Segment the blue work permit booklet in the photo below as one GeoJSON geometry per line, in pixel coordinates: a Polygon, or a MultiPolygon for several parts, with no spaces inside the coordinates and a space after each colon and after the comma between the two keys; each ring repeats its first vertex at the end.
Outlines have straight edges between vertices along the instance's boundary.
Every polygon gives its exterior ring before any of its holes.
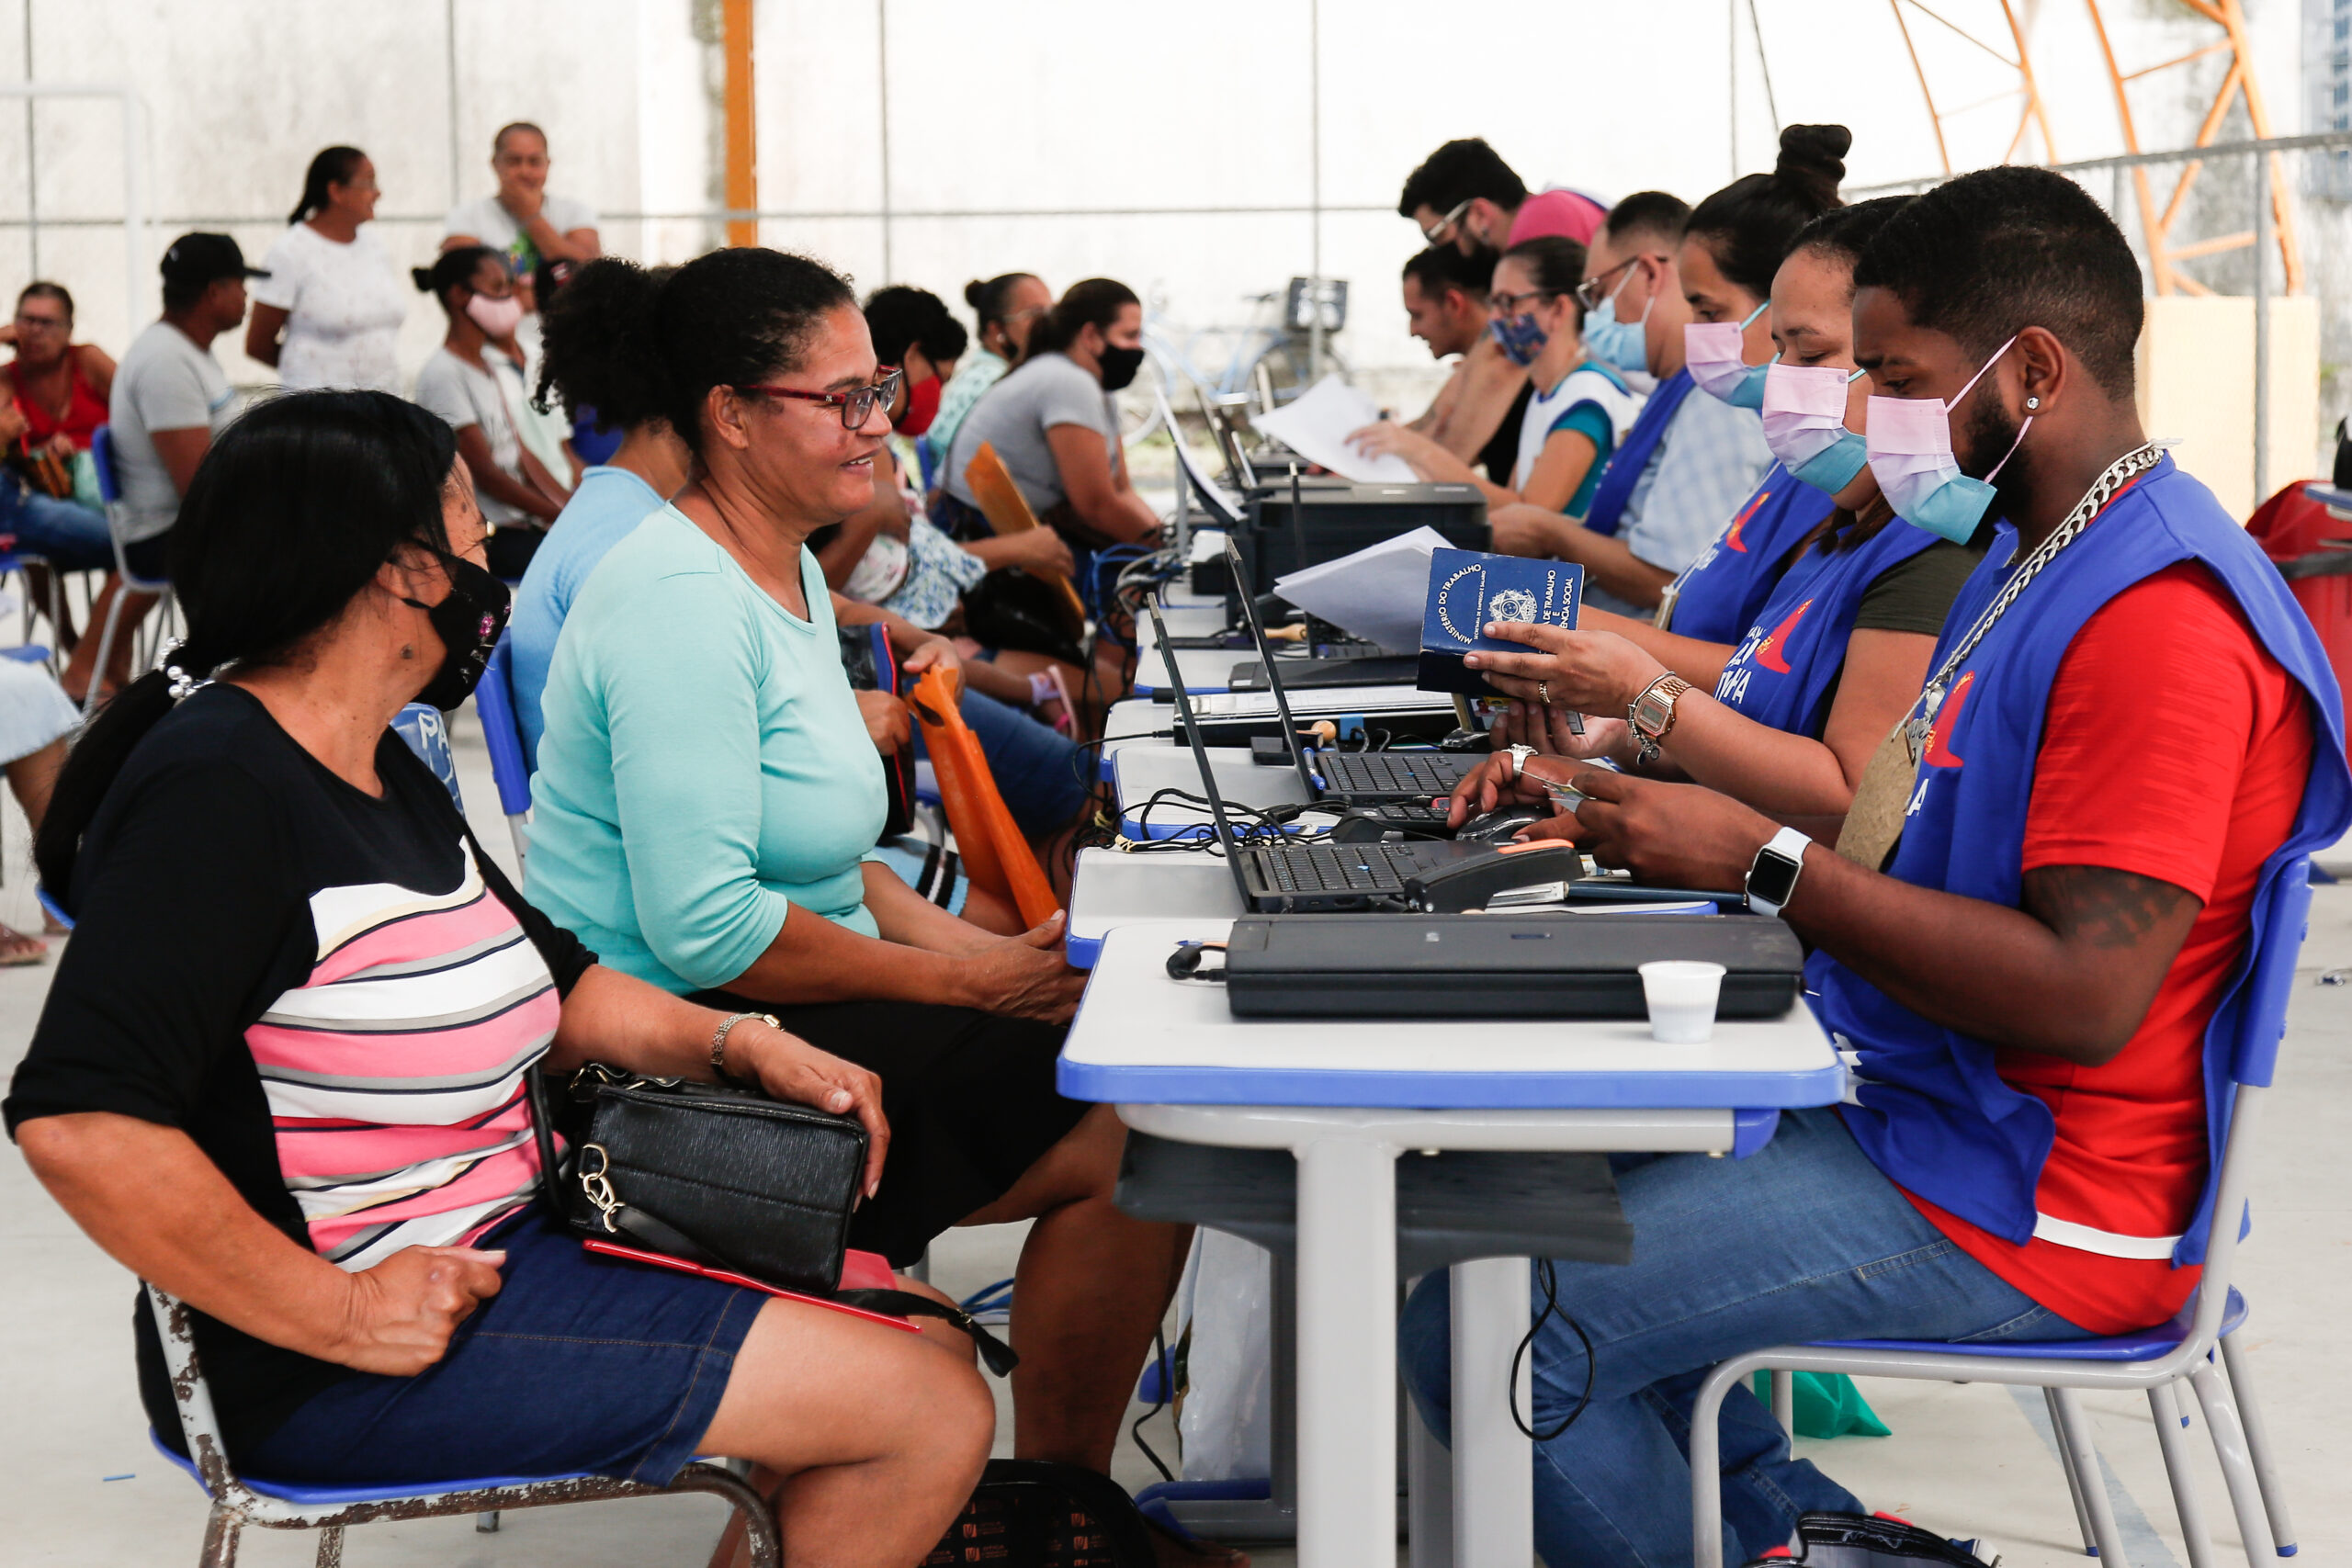
{"type": "Polygon", "coordinates": [[[1465,667],[1462,656],[1470,651],[1527,652],[1526,645],[1490,638],[1483,631],[1489,622],[1521,622],[1574,628],[1577,623],[1584,572],[1580,565],[1449,548],[1432,550],[1416,682],[1418,689],[1490,696],[1501,695],[1479,673],[1465,667]]]}

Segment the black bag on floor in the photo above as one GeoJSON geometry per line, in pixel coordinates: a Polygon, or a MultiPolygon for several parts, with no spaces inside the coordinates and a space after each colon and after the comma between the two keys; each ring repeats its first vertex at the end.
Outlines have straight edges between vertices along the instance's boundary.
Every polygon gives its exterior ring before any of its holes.
{"type": "Polygon", "coordinates": [[[1753,1561],[1747,1568],[1908,1568],[1924,1563],[1941,1568],[1997,1568],[1998,1557],[1991,1565],[1951,1541],[1901,1520],[1884,1517],[1835,1512],[1808,1512],[1798,1517],[1794,1550],[1776,1552],[1753,1561]]]}
{"type": "Polygon", "coordinates": [[[922,1568],[965,1568],[980,1563],[1010,1568],[1153,1568],[1155,1558],[1150,1529],[1128,1494],[1107,1476],[1078,1466],[1034,1461],[991,1460],[969,1501],[933,1551],[922,1560],[922,1568]]]}

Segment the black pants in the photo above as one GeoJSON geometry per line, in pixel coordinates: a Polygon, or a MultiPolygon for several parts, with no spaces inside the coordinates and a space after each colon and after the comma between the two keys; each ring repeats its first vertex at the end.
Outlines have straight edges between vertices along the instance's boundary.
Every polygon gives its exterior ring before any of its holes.
{"type": "Polygon", "coordinates": [[[776,1007],[724,991],[705,991],[690,999],[727,1011],[771,1012],[790,1032],[822,1050],[871,1070],[880,1077],[891,1139],[879,1192],[861,1204],[852,1223],[851,1247],[880,1253],[899,1267],[917,1261],[934,1236],[1001,1197],[1036,1160],[1074,1128],[1091,1106],[1061,1097],[1054,1087],[1064,1027],[935,1004],[872,1001],[776,1007]]]}

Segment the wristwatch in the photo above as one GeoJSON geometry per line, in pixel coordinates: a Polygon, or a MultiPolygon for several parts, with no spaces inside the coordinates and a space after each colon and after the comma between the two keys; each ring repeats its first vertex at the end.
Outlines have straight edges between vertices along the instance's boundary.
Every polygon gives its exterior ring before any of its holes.
{"type": "Polygon", "coordinates": [[[763,1013],[739,1012],[725,1018],[717,1028],[711,1041],[709,1050],[709,1064],[717,1079],[723,1084],[742,1082],[729,1073],[726,1060],[726,1045],[729,1032],[740,1023],[753,1020],[765,1023],[772,1029],[781,1031],[781,1021],[774,1016],[763,1013]]]}
{"type": "Polygon", "coordinates": [[[1744,882],[1748,908],[1763,915],[1778,917],[1792,896],[1803,869],[1804,851],[1813,840],[1794,828],[1782,828],[1757,852],[1744,882]]]}
{"type": "Polygon", "coordinates": [[[1510,782],[1515,782],[1523,775],[1526,762],[1530,757],[1539,754],[1536,748],[1523,744],[1513,744],[1506,749],[1513,762],[1513,771],[1510,782]]]}
{"type": "Polygon", "coordinates": [[[1676,721],[1676,704],[1680,696],[1690,690],[1690,682],[1668,671],[1658,676],[1628,705],[1627,717],[1639,747],[1638,761],[1643,766],[1655,762],[1659,753],[1659,743],[1669,734],[1676,721]]]}

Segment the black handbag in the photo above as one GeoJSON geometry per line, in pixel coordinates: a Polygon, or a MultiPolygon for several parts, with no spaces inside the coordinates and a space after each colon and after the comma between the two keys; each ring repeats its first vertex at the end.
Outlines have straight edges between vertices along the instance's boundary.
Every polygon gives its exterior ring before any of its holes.
{"type": "Polygon", "coordinates": [[[864,1177],[869,1138],[858,1120],[772,1099],[755,1090],[632,1074],[592,1063],[572,1075],[571,1094],[587,1111],[586,1125],[568,1161],[557,1158],[541,1073],[529,1074],[534,1134],[556,1212],[574,1233],[744,1277],[779,1290],[888,1314],[940,1316],[972,1337],[989,1370],[1005,1376],[1018,1361],[1011,1348],[955,1306],[905,1291],[840,1289],[850,1221],[864,1177]]]}

